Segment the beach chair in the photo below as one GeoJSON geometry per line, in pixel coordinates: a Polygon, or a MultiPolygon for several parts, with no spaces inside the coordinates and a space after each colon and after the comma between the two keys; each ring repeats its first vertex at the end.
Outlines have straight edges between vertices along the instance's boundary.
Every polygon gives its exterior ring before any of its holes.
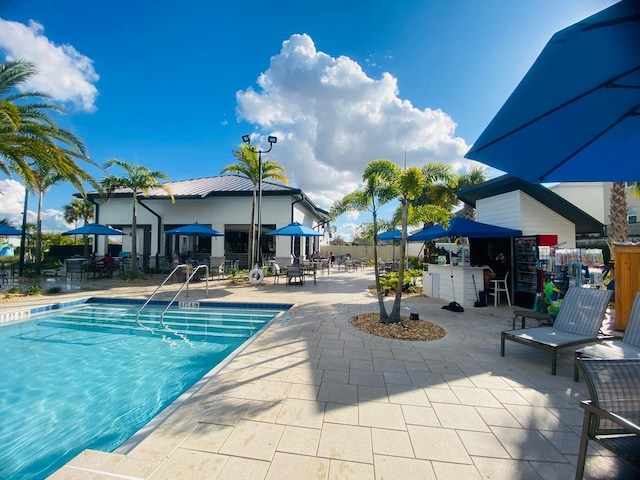
{"type": "MultiPolygon", "coordinates": [[[[588,445],[588,441],[594,441],[636,468],[640,468],[640,359],[624,360],[578,359],[577,364],[588,387],[590,400],[581,402],[581,406],[584,410],[584,416],[575,478],[581,480],[584,474],[588,445]]],[[[637,472],[623,478],[638,478],[637,472]]]]}
{"type": "Polygon", "coordinates": [[[622,338],[617,340],[607,340],[597,344],[584,347],[576,351],[576,361],[574,365],[574,381],[579,381],[578,358],[585,358],[614,359],[640,359],[640,293],[637,293],[631,310],[625,332],[622,338]]]}
{"type": "Polygon", "coordinates": [[[505,357],[505,341],[509,340],[536,348],[549,351],[551,355],[551,374],[556,375],[558,349],[599,341],[598,335],[603,321],[605,311],[612,292],[607,290],[587,289],[576,286],[568,289],[557,317],[553,326],[547,326],[505,331],[501,332],[501,356],[505,357]]]}

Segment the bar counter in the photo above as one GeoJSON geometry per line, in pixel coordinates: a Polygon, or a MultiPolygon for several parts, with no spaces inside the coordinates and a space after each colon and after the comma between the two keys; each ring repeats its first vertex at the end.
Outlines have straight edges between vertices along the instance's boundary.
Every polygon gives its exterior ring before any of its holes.
{"type": "Polygon", "coordinates": [[[473,307],[478,298],[476,291],[479,292],[484,289],[484,270],[489,267],[483,266],[476,267],[466,266],[454,266],[434,264],[428,264],[428,271],[423,273],[423,293],[427,296],[440,299],[445,303],[455,301],[464,307],[473,307]],[[474,278],[476,287],[474,289],[474,278]]]}

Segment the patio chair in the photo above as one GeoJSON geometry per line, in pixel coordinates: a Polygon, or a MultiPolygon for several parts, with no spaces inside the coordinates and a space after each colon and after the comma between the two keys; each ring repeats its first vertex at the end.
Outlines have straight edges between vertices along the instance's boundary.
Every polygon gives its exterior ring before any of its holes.
{"type": "Polygon", "coordinates": [[[583,424],[575,479],[583,479],[589,440],[594,441],[636,468],[640,468],[640,359],[619,360],[587,359],[578,359],[577,364],[588,386],[590,400],[581,402],[581,406],[584,410],[583,424]]]}
{"type": "Polygon", "coordinates": [[[300,265],[290,265],[287,269],[287,280],[288,284],[297,284],[304,285],[304,268],[300,265]],[[295,282],[294,279],[298,279],[295,282]]]}
{"type": "Polygon", "coordinates": [[[631,310],[625,332],[622,339],[611,340],[607,340],[597,344],[584,347],[576,351],[576,361],[574,365],[574,381],[579,381],[578,358],[585,358],[614,359],[640,359],[640,293],[637,293],[631,310]]]}
{"type": "Polygon", "coordinates": [[[74,275],[77,275],[81,282],[87,275],[87,271],[84,264],[84,261],[72,260],[65,260],[65,283],[68,278],[72,283],[74,275]]]}
{"type": "Polygon", "coordinates": [[[551,374],[556,375],[558,349],[599,341],[598,336],[603,320],[604,314],[612,292],[607,290],[587,289],[579,287],[573,287],[568,289],[557,317],[553,326],[547,326],[505,331],[501,332],[501,356],[505,357],[505,341],[509,340],[551,352],[551,374]]]}
{"type": "Polygon", "coordinates": [[[281,269],[278,263],[273,262],[272,264],[273,270],[274,284],[278,282],[280,277],[283,276],[287,275],[286,272],[281,269]]]}
{"type": "Polygon", "coordinates": [[[510,294],[509,295],[508,282],[509,272],[506,273],[503,279],[494,279],[490,280],[491,287],[487,294],[494,297],[494,307],[496,307],[500,301],[500,293],[506,294],[507,301],[509,306],[511,307],[510,294]]]}

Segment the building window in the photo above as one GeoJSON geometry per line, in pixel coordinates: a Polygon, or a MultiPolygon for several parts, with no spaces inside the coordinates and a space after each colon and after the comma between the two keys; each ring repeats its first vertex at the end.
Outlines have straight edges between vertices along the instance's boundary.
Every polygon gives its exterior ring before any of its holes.
{"type": "Polygon", "coordinates": [[[633,224],[637,223],[637,207],[629,207],[628,210],[628,222],[629,224],[633,224]]]}

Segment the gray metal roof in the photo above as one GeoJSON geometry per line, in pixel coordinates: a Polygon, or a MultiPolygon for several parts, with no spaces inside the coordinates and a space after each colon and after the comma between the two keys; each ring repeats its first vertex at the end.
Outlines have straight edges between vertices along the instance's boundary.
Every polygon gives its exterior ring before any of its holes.
{"type": "MultiPolygon", "coordinates": [[[[203,198],[221,196],[248,196],[253,195],[254,185],[248,178],[239,175],[231,174],[225,175],[168,182],[164,184],[171,192],[175,199],[184,199],[203,198]]],[[[262,180],[262,196],[281,196],[301,195],[303,201],[314,211],[323,216],[327,216],[328,212],[317,207],[300,189],[278,183],[262,180]]],[[[145,198],[146,200],[157,199],[166,199],[170,196],[163,188],[155,188],[150,190],[145,198]]],[[[111,193],[111,197],[131,196],[132,191],[128,188],[118,188],[111,193]]],[[[97,191],[87,193],[89,198],[95,198],[99,196],[97,191]]]]}

